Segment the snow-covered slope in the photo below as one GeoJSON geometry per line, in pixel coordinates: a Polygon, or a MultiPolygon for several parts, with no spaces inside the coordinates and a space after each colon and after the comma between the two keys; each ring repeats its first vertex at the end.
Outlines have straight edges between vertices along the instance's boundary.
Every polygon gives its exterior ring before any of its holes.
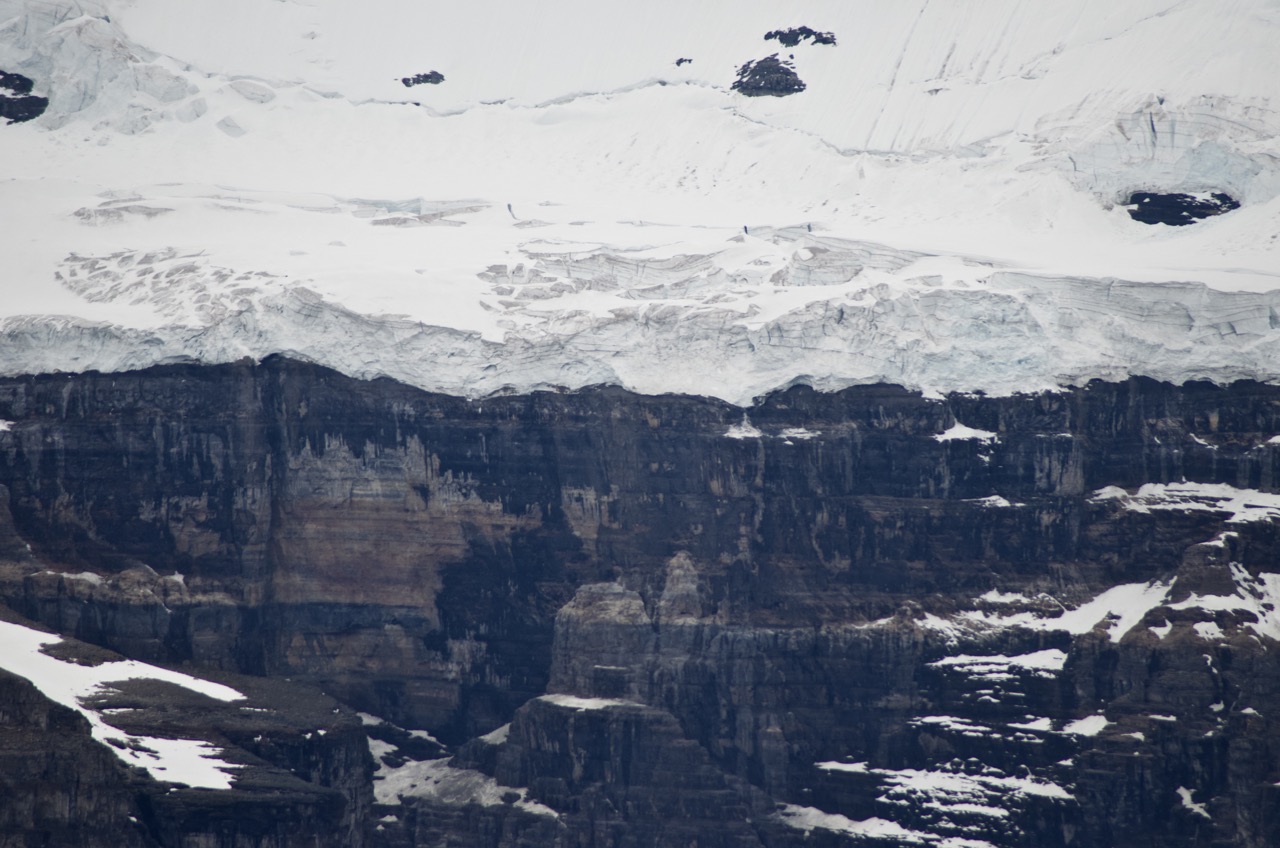
{"type": "Polygon", "coordinates": [[[800,379],[824,387],[886,380],[931,390],[1006,392],[1137,372],[1166,379],[1280,377],[1280,75],[1274,69],[1280,7],[1268,0],[1219,3],[984,0],[881,2],[601,4],[570,0],[539,4],[218,0],[0,0],[0,70],[27,75],[51,104],[39,120],[0,127],[0,197],[6,271],[0,285],[0,370],[117,369],[186,357],[215,362],[285,351],[359,375],[386,374],[428,388],[468,393],[614,382],[646,392],[685,391],[739,400],[800,379]],[[1134,190],[1230,193],[1242,208],[1185,228],[1135,223],[1121,205],[1134,190]],[[778,53],[808,86],[790,97],[746,97],[730,88],[741,65],[778,53]],[[766,32],[802,25],[835,35],[836,45],[764,39],[766,32]],[[406,87],[401,79],[434,71],[445,81],[406,87]]]}
{"type": "MultiPolygon", "coordinates": [[[[62,642],[61,637],[43,633],[13,622],[0,621],[0,638],[5,646],[0,668],[29,679],[46,697],[81,714],[88,720],[93,738],[108,745],[108,749],[125,763],[145,770],[157,779],[201,788],[224,789],[232,785],[232,774],[240,767],[221,760],[219,749],[205,741],[134,735],[114,726],[111,713],[94,704],[94,698],[127,681],[138,680],[157,681],[182,687],[221,701],[243,700],[243,695],[230,687],[131,660],[108,661],[93,665],[57,657],[44,650],[62,642]]],[[[89,572],[78,576],[81,580],[101,582],[99,575],[89,572]]]]}

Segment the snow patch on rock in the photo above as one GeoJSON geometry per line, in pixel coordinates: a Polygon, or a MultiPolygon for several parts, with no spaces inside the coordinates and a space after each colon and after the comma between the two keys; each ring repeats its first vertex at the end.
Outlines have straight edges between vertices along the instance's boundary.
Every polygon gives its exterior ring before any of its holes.
{"type": "Polygon", "coordinates": [[[1087,633],[1103,622],[1108,622],[1105,631],[1111,641],[1117,642],[1143,619],[1147,612],[1163,603],[1172,584],[1159,581],[1146,583],[1124,584],[1110,588],[1090,601],[1051,617],[1045,617],[1036,612],[992,613],[980,610],[961,613],[961,619],[975,624],[1000,627],[1019,627],[1035,630],[1060,630],[1076,635],[1087,633]]]}
{"type": "Polygon", "coordinates": [[[807,832],[818,829],[868,838],[899,840],[907,844],[922,845],[931,840],[931,835],[908,829],[897,823],[879,818],[853,820],[843,815],[824,812],[815,808],[790,804],[784,804],[777,814],[782,822],[792,827],[807,832]]]}
{"type": "Polygon", "coordinates": [[[1213,819],[1204,804],[1193,801],[1194,791],[1185,787],[1180,786],[1176,790],[1182,807],[1206,819],[1213,819]]]}
{"type": "Polygon", "coordinates": [[[452,767],[447,759],[409,761],[398,767],[392,767],[382,762],[374,776],[374,793],[376,801],[383,804],[400,804],[404,798],[424,798],[455,806],[464,806],[472,803],[484,806],[498,806],[509,804],[532,815],[558,817],[555,810],[535,801],[527,800],[525,788],[502,786],[493,778],[476,770],[452,767]]]}
{"type": "Polygon", "coordinates": [[[138,679],[162,681],[183,687],[215,699],[228,702],[244,699],[243,695],[230,687],[131,660],[108,662],[92,666],[60,660],[43,652],[42,648],[62,642],[61,637],[39,632],[10,622],[0,622],[0,667],[29,680],[48,698],[81,714],[89,721],[93,738],[101,742],[126,764],[146,770],[157,780],[183,784],[195,788],[226,789],[231,787],[234,773],[240,766],[221,760],[222,750],[205,741],[138,736],[127,733],[111,725],[102,712],[86,705],[86,701],[117,682],[138,679]]]}
{"type": "Polygon", "coordinates": [[[1068,655],[1060,649],[1046,649],[1017,656],[993,655],[988,656],[958,655],[948,657],[929,663],[930,667],[952,669],[979,680],[1010,680],[1017,672],[1028,673],[1034,676],[1050,678],[1056,677],[1062,670],[1068,655]]]}
{"type": "Polygon", "coordinates": [[[1095,736],[1102,732],[1110,723],[1104,715],[1099,714],[1089,716],[1070,722],[1063,727],[1065,733],[1082,736],[1095,736]]]}
{"type": "Polygon", "coordinates": [[[641,707],[645,705],[635,702],[622,699],[582,697],[568,694],[547,694],[536,699],[578,711],[599,710],[615,707],[641,707]]]}
{"type": "MultiPolygon", "coordinates": [[[[1255,576],[1239,563],[1229,563],[1234,589],[1233,593],[1222,595],[1205,595],[1194,593],[1182,600],[1168,605],[1172,610],[1199,609],[1216,612],[1221,611],[1244,614],[1237,626],[1251,631],[1258,636],[1280,641],[1280,573],[1261,573],[1255,576]]],[[[1202,639],[1222,639],[1223,632],[1219,624],[1212,622],[1203,622],[1195,625],[1195,631],[1202,639]]]]}
{"type": "Polygon", "coordinates": [[[763,434],[759,429],[752,425],[748,417],[744,414],[741,423],[729,427],[725,433],[725,437],[736,440],[755,439],[761,438],[763,434]]]}
{"type": "Polygon", "coordinates": [[[1094,499],[1122,499],[1127,509],[1139,512],[1148,512],[1152,510],[1172,510],[1222,512],[1231,513],[1227,523],[1280,520],[1280,494],[1248,489],[1239,489],[1228,484],[1185,483],[1143,484],[1133,496],[1112,486],[1095,493],[1094,499]]]}

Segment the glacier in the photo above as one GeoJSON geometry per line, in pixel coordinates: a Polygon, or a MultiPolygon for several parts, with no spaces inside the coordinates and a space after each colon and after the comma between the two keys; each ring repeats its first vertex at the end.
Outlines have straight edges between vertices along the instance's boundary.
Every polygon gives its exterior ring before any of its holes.
{"type": "Polygon", "coordinates": [[[1004,394],[1142,375],[1170,381],[1280,378],[1280,111],[1280,77],[1269,71],[1280,7],[1252,0],[1223,13],[1205,4],[1071,2],[1048,8],[1026,2],[739,4],[690,10],[670,0],[624,10],[565,0],[535,10],[481,2],[457,9],[387,1],[373,14],[343,3],[190,0],[178,16],[159,0],[0,0],[0,69],[29,76],[51,105],[39,120],[0,127],[8,268],[0,310],[0,372],[113,371],[175,361],[226,362],[283,353],[361,377],[386,376],[428,389],[472,396],[609,383],[645,393],[682,392],[740,403],[798,382],[825,389],[885,381],[924,391],[1004,394]],[[800,25],[835,34],[837,45],[802,42],[786,49],[807,89],[789,97],[747,98],[730,90],[736,69],[779,50],[764,34],[800,25]],[[1242,208],[1186,228],[1132,222],[1122,204],[1132,191],[1228,192],[1242,208]],[[407,89],[400,79],[430,65],[445,81],[407,89]]]}

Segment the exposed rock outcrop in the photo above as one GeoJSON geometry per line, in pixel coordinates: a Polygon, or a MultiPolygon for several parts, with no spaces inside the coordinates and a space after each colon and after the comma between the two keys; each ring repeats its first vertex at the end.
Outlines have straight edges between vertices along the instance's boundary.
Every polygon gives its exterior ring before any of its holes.
{"type": "Polygon", "coordinates": [[[444,82],[445,78],[441,72],[435,70],[424,73],[419,73],[409,76],[401,78],[401,83],[406,87],[412,87],[418,85],[426,84],[435,85],[444,82]]]}
{"type": "Polygon", "coordinates": [[[31,79],[20,74],[0,71],[0,119],[6,119],[6,123],[26,122],[40,116],[48,106],[48,98],[31,94],[34,84],[31,79]]]}
{"type": "Polygon", "coordinates": [[[1240,203],[1229,195],[1221,192],[1213,192],[1202,195],[1178,193],[1133,192],[1128,199],[1128,212],[1134,220],[1148,224],[1165,224],[1171,226],[1183,226],[1193,224],[1199,220],[1223,214],[1239,208],[1240,203]]]}
{"type": "MultiPolygon", "coordinates": [[[[448,750],[383,731],[327,728],[335,750],[284,741],[258,744],[232,724],[202,719],[225,739],[339,803],[325,826],[381,844],[521,845],[604,840],[625,844],[769,844],[981,840],[997,846],[1101,846],[1145,838],[1170,846],[1275,844],[1280,753],[1275,743],[1280,533],[1280,389],[1255,383],[1168,385],[1140,379],[1033,396],[929,398],[883,385],[823,394],[799,386],[746,408],[685,396],[642,397],[612,388],[467,401],[273,358],[221,367],[171,366],[126,374],[37,376],[0,382],[0,485],[0,593],[12,608],[66,633],[141,659],[302,681],[368,713],[435,735],[448,750]],[[373,745],[378,773],[359,775],[364,744],[373,745]]],[[[176,807],[163,820],[191,820],[176,807]]]]}
{"type": "Polygon", "coordinates": [[[0,842],[5,848],[35,844],[84,846],[88,848],[131,848],[151,845],[138,819],[139,809],[136,797],[129,791],[126,771],[106,749],[92,740],[88,723],[72,710],[49,701],[29,681],[0,669],[0,799],[0,842]]]}
{"type": "Polygon", "coordinates": [[[764,39],[768,40],[775,39],[785,47],[794,47],[805,41],[810,41],[816,45],[829,45],[834,46],[837,42],[834,33],[817,31],[807,26],[796,27],[771,31],[765,34],[764,39]]]}
{"type": "MultiPolygon", "coordinates": [[[[365,845],[372,803],[368,746],[360,721],[330,698],[286,681],[218,675],[235,686],[232,703],[163,679],[165,671],[129,663],[101,648],[48,636],[43,664],[19,663],[34,683],[0,668],[0,776],[4,786],[2,845],[169,846],[214,844],[261,848],[326,845],[365,845]],[[63,698],[70,681],[100,668],[111,669],[100,684],[71,703],[63,698]]],[[[23,651],[13,641],[16,634],[41,635],[4,610],[6,666],[23,651]]]]}
{"type": "Polygon", "coordinates": [[[779,58],[777,53],[761,59],[747,62],[738,70],[737,78],[731,86],[732,90],[737,91],[747,96],[786,96],[804,91],[807,86],[794,69],[794,64],[789,60],[779,58]]]}

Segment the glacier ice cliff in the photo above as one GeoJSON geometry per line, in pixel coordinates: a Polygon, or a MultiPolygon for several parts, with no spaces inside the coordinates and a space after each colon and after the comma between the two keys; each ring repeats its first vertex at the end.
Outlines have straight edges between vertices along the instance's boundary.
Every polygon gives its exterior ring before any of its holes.
{"type": "Polygon", "coordinates": [[[516,265],[492,266],[477,279],[498,329],[492,335],[393,316],[360,314],[301,284],[220,268],[204,257],[169,251],[70,257],[58,272],[62,284],[91,302],[143,300],[163,314],[163,322],[145,329],[58,316],[9,318],[0,323],[0,360],[9,374],[88,370],[116,371],[175,361],[229,362],[283,352],[360,377],[387,376],[429,390],[479,397],[493,392],[614,384],[645,393],[676,391],[744,403],[773,389],[801,382],[829,391],[856,384],[893,383],[935,394],[967,390],[1001,394],[1139,375],[1167,381],[1273,379],[1280,356],[1280,292],[1223,292],[1195,282],[1158,284],[1029,274],[972,267],[923,275],[930,257],[877,245],[826,238],[793,229],[771,234],[779,261],[726,268],[722,255],[683,255],[657,260],[599,248],[568,256],[532,254],[516,265]]]}

